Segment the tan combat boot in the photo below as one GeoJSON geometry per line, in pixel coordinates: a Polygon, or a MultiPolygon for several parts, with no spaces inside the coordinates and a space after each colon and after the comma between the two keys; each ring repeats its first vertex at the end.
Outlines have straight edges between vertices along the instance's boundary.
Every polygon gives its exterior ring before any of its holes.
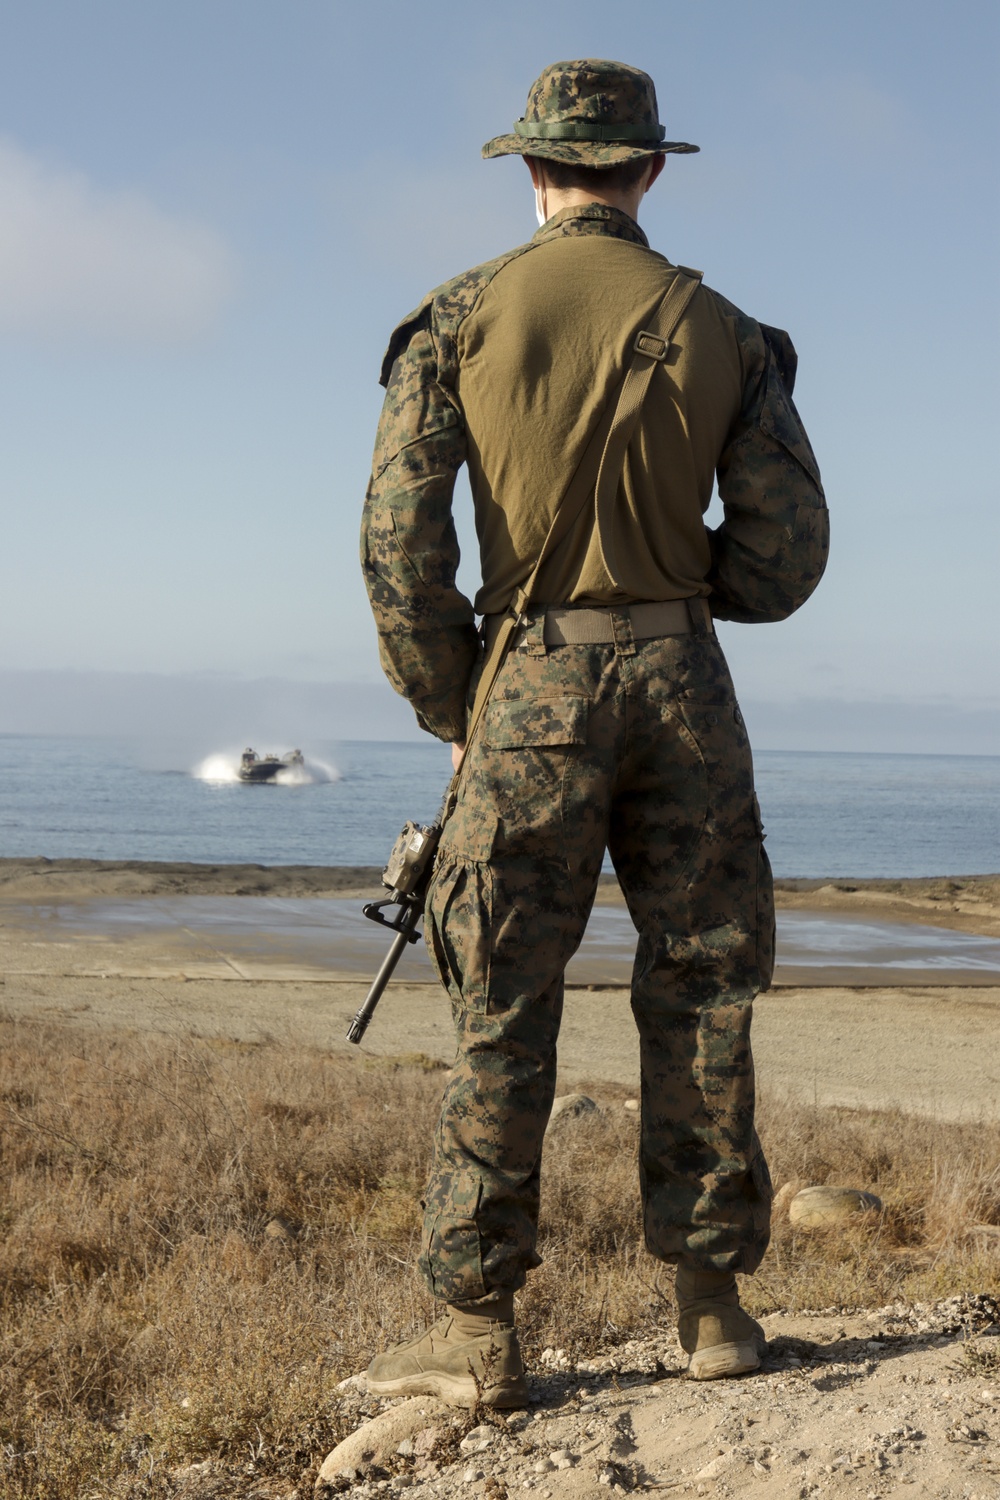
{"type": "Polygon", "coordinates": [[[699,1270],[678,1263],[675,1288],[679,1311],[678,1334],[681,1347],[689,1355],[688,1372],[694,1379],[707,1380],[743,1374],[759,1368],[761,1355],[766,1347],[766,1338],[762,1327],[740,1307],[735,1277],[732,1273],[699,1270]]]}
{"type": "Polygon", "coordinates": [[[528,1389],[513,1321],[513,1294],[489,1306],[470,1304],[447,1305],[444,1315],[426,1331],[374,1358],[367,1370],[368,1391],[377,1395],[434,1395],[452,1405],[473,1407],[478,1399],[483,1405],[510,1409],[527,1405],[528,1389]]]}

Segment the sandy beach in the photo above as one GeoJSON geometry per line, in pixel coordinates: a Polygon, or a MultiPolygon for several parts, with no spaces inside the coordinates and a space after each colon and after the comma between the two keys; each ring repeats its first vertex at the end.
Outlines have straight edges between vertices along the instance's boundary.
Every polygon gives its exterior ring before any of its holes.
{"type": "MultiPolygon", "coordinates": [[[[312,898],[357,902],[381,894],[378,869],[174,864],[28,859],[0,861],[0,969],[4,1010],[8,1015],[168,1033],[275,1039],[347,1052],[346,1027],[363,999],[386,936],[359,919],[357,925],[369,948],[334,943],[320,952],[314,930],[307,927],[273,942],[237,929],[241,898],[266,917],[283,902],[298,901],[298,917],[312,898]],[[190,920],[203,902],[228,900],[208,927],[190,920]]],[[[820,1104],[896,1108],[952,1121],[995,1117],[1000,1097],[1000,974],[869,968],[778,969],[777,983],[756,1005],[754,1045],[761,1087],[820,1104]]],[[[994,937],[1000,936],[1000,876],[947,879],[777,882],[779,913],[994,937]]],[[[560,1051],[560,1089],[587,1081],[638,1084],[638,1051],[625,982],[589,978],[585,961],[570,977],[560,1051]]],[[[448,1062],[453,1052],[448,1002],[423,964],[399,971],[364,1042],[364,1050],[380,1056],[420,1053],[448,1062]]],[[[603,879],[597,908],[623,905],[615,879],[603,879]]]]}

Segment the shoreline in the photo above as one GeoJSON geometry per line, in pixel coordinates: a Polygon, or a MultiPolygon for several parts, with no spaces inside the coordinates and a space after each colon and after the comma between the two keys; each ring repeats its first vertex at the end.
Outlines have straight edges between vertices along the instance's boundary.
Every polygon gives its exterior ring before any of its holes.
{"type": "MultiPolygon", "coordinates": [[[[12,893],[11,888],[27,882],[42,883],[121,879],[136,887],[131,894],[161,894],[183,885],[192,891],[233,895],[254,893],[265,887],[288,894],[333,893],[381,884],[382,865],[318,865],[215,861],[163,861],[43,856],[0,857],[0,898],[12,893]]],[[[908,877],[862,877],[846,876],[774,877],[775,893],[791,895],[833,892],[844,894],[864,893],[946,900],[957,893],[1000,900],[1000,873],[938,874],[908,877]]],[[[607,873],[600,875],[600,889],[618,887],[615,875],[607,873]]]]}
{"type": "MultiPolygon", "coordinates": [[[[334,955],[314,948],[308,927],[279,943],[255,915],[286,898],[368,898],[381,892],[380,868],[240,865],[9,858],[0,860],[0,1010],[8,1019],[76,1026],[101,1032],[154,1032],[253,1043],[268,1037],[358,1056],[343,1037],[371,982],[374,966],[346,934],[334,955]],[[227,921],[213,914],[204,925],[163,915],[176,897],[211,903],[218,897],[256,897],[227,921]]],[[[952,1120],[994,1114],[1000,1092],[996,1039],[1000,1030],[1000,982],[995,974],[855,970],[834,967],[779,971],[775,987],[755,1002],[754,1049],[760,1078],[778,1093],[847,1107],[893,1108],[952,1120]]],[[[857,880],[777,880],[778,909],[871,925],[889,921],[997,936],[1000,932],[1000,876],[857,880]]],[[[581,971],[567,986],[567,1009],[560,1045],[560,1088],[602,1078],[633,1087],[638,1084],[638,1050],[627,987],[581,971]]],[[[369,1057],[420,1053],[447,1066],[454,1054],[454,1037],[448,999],[438,985],[406,970],[406,960],[389,988],[362,1052],[369,1057]]],[[[597,904],[620,907],[624,900],[613,875],[602,879],[597,904]]],[[[333,917],[318,910],[315,918],[324,929],[333,917]]]]}
{"type": "MultiPolygon", "coordinates": [[[[58,903],[86,903],[100,900],[141,901],[171,896],[370,899],[384,894],[380,866],[326,866],[85,859],[38,856],[0,858],[0,911],[58,903]]],[[[781,910],[930,925],[992,937],[1000,936],[1000,873],[965,876],[880,877],[876,878],[804,877],[775,879],[776,907],[781,910]]],[[[614,874],[601,875],[595,905],[620,907],[625,902],[614,874]]]]}

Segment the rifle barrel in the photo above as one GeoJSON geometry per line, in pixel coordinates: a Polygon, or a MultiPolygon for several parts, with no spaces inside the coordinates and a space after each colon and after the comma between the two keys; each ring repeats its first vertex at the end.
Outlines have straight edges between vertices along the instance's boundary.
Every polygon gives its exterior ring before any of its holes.
{"type": "Polygon", "coordinates": [[[357,1044],[361,1042],[381,997],[403,953],[411,940],[410,935],[420,916],[420,907],[414,906],[409,909],[402,919],[405,925],[395,938],[373,982],[364,1002],[354,1018],[346,1035],[348,1041],[357,1044]]]}

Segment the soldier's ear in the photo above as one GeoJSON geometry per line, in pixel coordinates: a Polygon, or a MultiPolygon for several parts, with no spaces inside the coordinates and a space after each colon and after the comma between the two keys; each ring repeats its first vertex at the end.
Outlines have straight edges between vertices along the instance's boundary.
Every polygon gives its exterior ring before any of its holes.
{"type": "Polygon", "coordinates": [[[544,185],[544,175],[539,160],[529,155],[525,155],[523,158],[529,170],[533,187],[537,188],[544,185]]]}
{"type": "Polygon", "coordinates": [[[651,170],[644,188],[644,193],[649,191],[650,188],[660,175],[663,169],[665,162],[665,157],[662,153],[652,157],[651,170]]]}

